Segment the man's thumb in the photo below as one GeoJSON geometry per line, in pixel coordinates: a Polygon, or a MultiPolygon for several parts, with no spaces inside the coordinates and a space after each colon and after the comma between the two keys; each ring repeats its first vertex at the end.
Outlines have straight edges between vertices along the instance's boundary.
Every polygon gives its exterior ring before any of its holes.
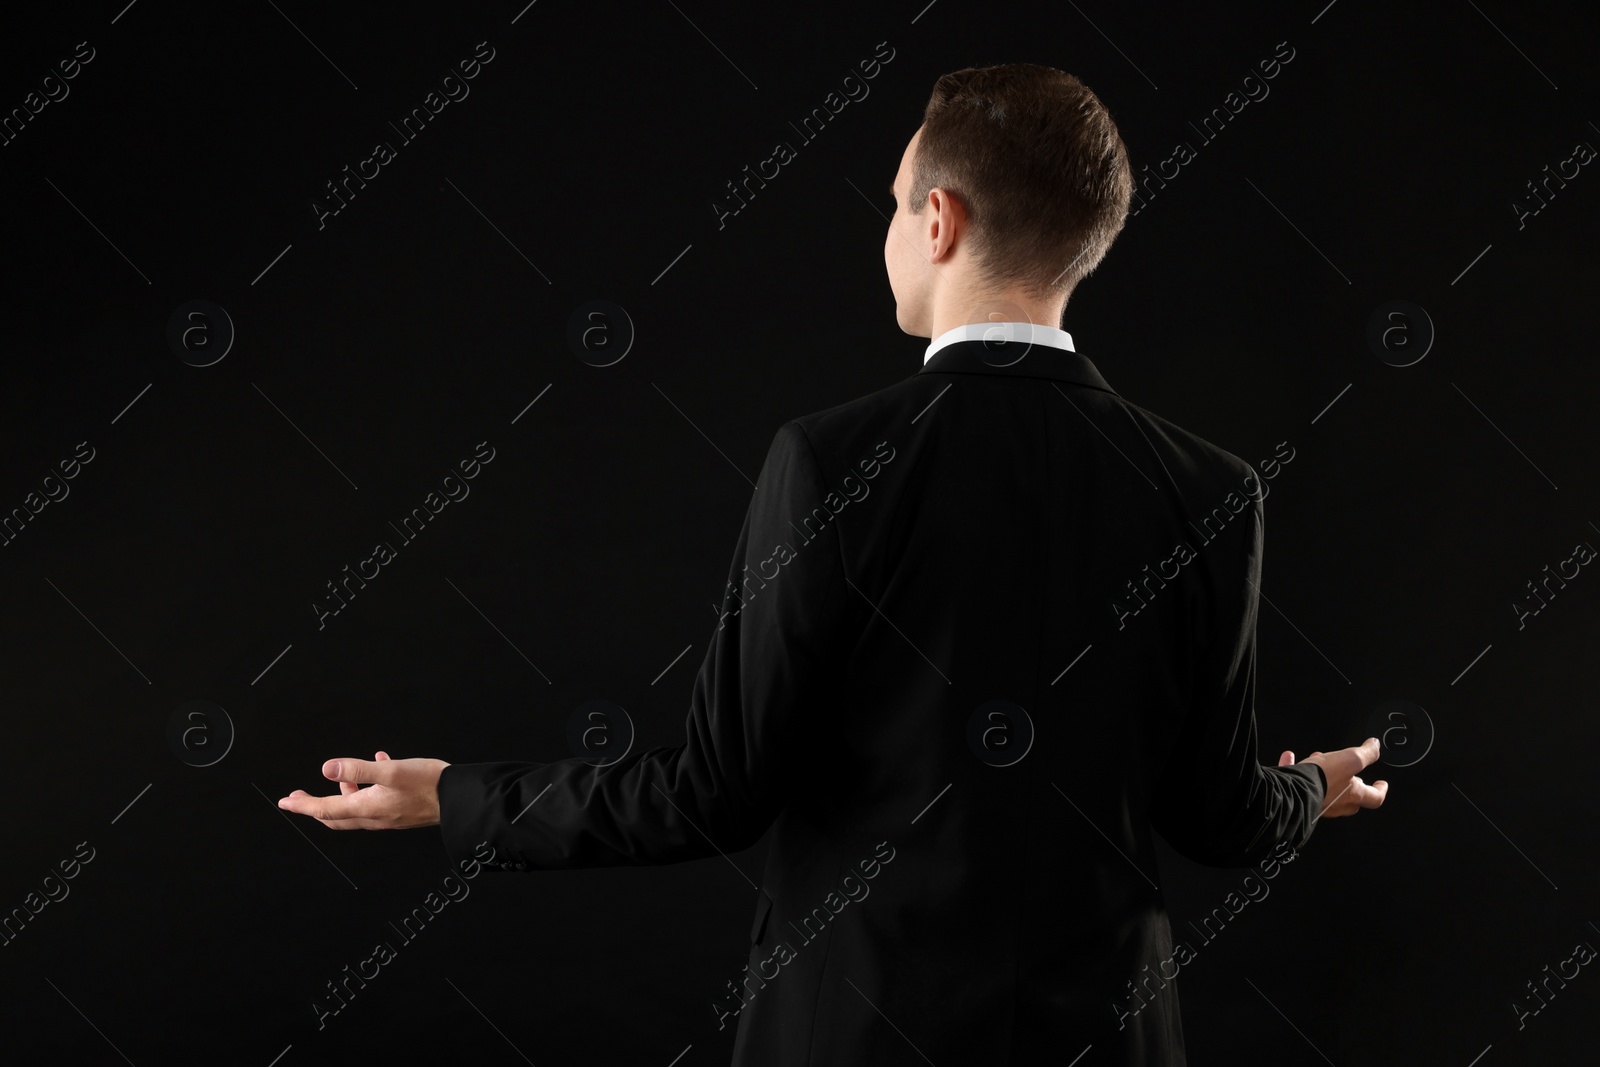
{"type": "Polygon", "coordinates": [[[336,781],[358,783],[368,783],[377,781],[375,765],[368,761],[350,758],[328,760],[323,767],[323,773],[326,778],[336,781]]]}
{"type": "Polygon", "coordinates": [[[1277,765],[1281,767],[1291,765],[1295,763],[1295,758],[1292,750],[1285,750],[1280,756],[1279,760],[1277,765]]]}

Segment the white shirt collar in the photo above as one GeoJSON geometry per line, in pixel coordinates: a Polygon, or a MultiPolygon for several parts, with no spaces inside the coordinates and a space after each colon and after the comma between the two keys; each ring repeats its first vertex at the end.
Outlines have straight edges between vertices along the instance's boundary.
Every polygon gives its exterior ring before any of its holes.
{"type": "Polygon", "coordinates": [[[1058,328],[1030,322],[974,322],[955,327],[943,333],[927,346],[924,359],[925,364],[940,349],[953,342],[965,340],[1020,341],[1024,343],[1041,344],[1069,351],[1075,351],[1070,334],[1058,328]]]}

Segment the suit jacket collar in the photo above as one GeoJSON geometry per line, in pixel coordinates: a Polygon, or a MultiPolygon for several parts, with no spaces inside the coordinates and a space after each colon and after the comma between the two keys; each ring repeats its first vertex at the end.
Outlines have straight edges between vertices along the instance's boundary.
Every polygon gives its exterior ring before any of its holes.
{"type": "Polygon", "coordinates": [[[988,342],[978,339],[954,341],[935,352],[919,370],[919,374],[986,374],[1051,379],[1091,387],[1117,395],[1088,358],[1076,352],[1039,344],[1030,346],[1019,342],[988,342]]]}

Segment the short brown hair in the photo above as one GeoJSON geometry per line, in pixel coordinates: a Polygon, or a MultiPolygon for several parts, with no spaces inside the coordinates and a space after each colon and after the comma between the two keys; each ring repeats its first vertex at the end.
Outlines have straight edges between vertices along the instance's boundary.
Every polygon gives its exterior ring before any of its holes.
{"type": "Polygon", "coordinates": [[[1126,150],[1107,109],[1089,88],[1068,72],[1030,62],[958,70],[939,77],[928,102],[912,175],[911,212],[921,214],[931,188],[937,185],[954,194],[968,212],[973,252],[981,275],[992,284],[1022,283],[1033,296],[1068,293],[1097,266],[1124,225],[1134,185],[1126,150]]]}

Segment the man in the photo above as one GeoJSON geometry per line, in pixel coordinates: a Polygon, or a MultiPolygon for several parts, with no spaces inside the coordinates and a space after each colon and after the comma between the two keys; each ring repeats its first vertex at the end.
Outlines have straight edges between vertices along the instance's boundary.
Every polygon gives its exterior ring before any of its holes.
{"type": "Polygon", "coordinates": [[[1124,146],[1101,101],[1069,73],[1013,63],[942,76],[895,175],[885,260],[902,330],[931,340],[920,371],[869,396],[786,423],[773,440],[739,537],[720,618],[694,686],[684,743],[592,762],[449,764],[429,759],[328,761],[342,795],[318,799],[298,790],[278,803],[340,829],[440,825],[447,853],[518,870],[675,862],[739,851],[772,833],[743,982],[711,1010],[737,1026],[736,1065],[1184,1064],[1172,962],[1175,947],[1155,872],[1152,829],[1198,863],[1242,867],[1305,845],[1317,820],[1380,806],[1388,785],[1358,777],[1379,756],[1378,742],[1260,765],[1253,702],[1265,484],[1247,462],[1122,399],[1057,326],[1072,288],[1100,262],[1125,220],[1132,184],[1124,146]]]}

